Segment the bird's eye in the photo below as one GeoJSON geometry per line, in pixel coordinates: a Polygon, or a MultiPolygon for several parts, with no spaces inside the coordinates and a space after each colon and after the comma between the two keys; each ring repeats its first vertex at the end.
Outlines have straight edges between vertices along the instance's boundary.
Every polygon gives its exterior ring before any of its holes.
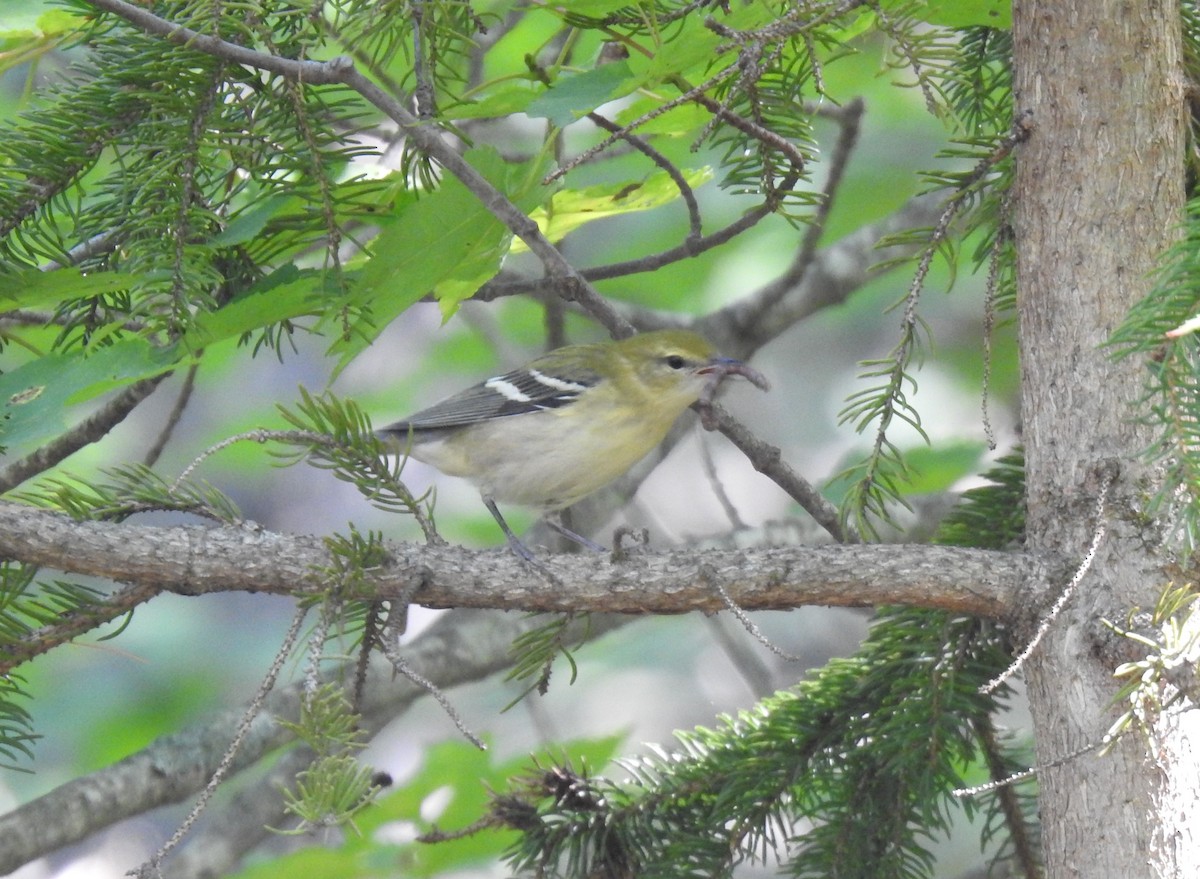
{"type": "Polygon", "coordinates": [[[664,361],[669,368],[676,370],[682,369],[686,363],[685,358],[679,355],[668,355],[664,361]]]}

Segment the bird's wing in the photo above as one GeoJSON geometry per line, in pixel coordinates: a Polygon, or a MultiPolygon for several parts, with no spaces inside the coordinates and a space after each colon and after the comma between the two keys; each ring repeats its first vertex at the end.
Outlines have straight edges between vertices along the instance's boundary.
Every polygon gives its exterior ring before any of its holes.
{"type": "Polygon", "coordinates": [[[557,408],[569,404],[600,379],[595,372],[584,369],[543,371],[536,360],[528,366],[481,382],[407,418],[383,428],[383,432],[397,433],[466,426],[491,419],[557,408]]]}

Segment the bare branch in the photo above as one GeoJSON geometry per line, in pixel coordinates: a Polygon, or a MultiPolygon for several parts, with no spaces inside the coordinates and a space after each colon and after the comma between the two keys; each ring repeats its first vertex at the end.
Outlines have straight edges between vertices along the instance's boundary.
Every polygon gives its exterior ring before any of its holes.
{"type": "Polygon", "coordinates": [[[143,458],[143,464],[147,467],[154,467],[174,432],[192,396],[199,364],[195,362],[188,370],[185,376],[184,381],[172,409],[152,446],[145,454],[143,458]]]}
{"type": "MultiPolygon", "coordinates": [[[[871,280],[883,273],[880,264],[920,249],[919,245],[904,247],[893,245],[882,251],[878,246],[880,242],[897,233],[931,225],[942,212],[945,195],[931,193],[914,197],[888,217],[863,227],[822,249],[804,271],[802,280],[797,283],[786,274],[749,295],[703,318],[698,328],[730,356],[745,357],[781,334],[792,325],[825,308],[840,304],[871,280]]],[[[641,325],[640,317],[634,315],[633,320],[641,325]]]]}
{"type": "Polygon", "coordinates": [[[288,631],[255,695],[248,704],[218,764],[212,773],[191,810],[172,835],[151,857],[136,870],[136,875],[140,877],[161,875],[161,864],[164,858],[183,841],[233,767],[239,751],[249,735],[256,721],[262,714],[264,705],[293,649],[308,611],[307,607],[301,606],[296,611],[288,631]]]}
{"type": "MultiPolygon", "coordinates": [[[[457,547],[389,543],[390,560],[363,578],[364,599],[402,598],[418,582],[412,601],[426,606],[516,609],[528,611],[607,611],[639,614],[721,610],[726,606],[707,581],[716,577],[739,606],[749,610],[790,608],[808,604],[859,606],[889,603],[938,608],[1000,619],[1031,604],[1023,590],[1033,571],[1029,560],[1013,553],[924,546],[775,547],[751,550],[695,552],[687,549],[640,553],[618,563],[599,555],[552,555],[544,559],[563,583],[551,590],[518,559],[505,551],[472,551],[457,547]]],[[[229,591],[314,595],[327,588],[321,570],[333,564],[329,551],[319,538],[232,527],[170,527],[74,521],[65,516],[11,503],[0,503],[0,557],[187,595],[229,591]]]]}
{"type": "Polygon", "coordinates": [[[632,134],[598,113],[590,112],[585,117],[605,130],[618,135],[649,159],[669,176],[675,184],[687,208],[689,219],[689,227],[688,242],[697,241],[702,237],[702,227],[700,211],[693,190],[677,167],[659,151],[653,147],[643,138],[632,134]]]}
{"type": "MultiPolygon", "coordinates": [[[[680,244],[657,253],[633,259],[580,270],[580,275],[588,281],[606,280],[655,270],[667,265],[694,257],[724,244],[758,224],[764,218],[774,213],[778,206],[777,199],[771,198],[748,210],[736,220],[712,234],[696,238],[690,235],[680,244]]],[[[496,279],[483,285],[472,298],[478,301],[489,301],[507,296],[530,294],[556,294],[562,282],[552,276],[533,279],[496,279]]],[[[797,177],[789,174],[777,187],[778,191],[785,191],[795,184],[797,177]]]]}
{"type": "Polygon", "coordinates": [[[780,449],[760,439],[718,405],[711,405],[710,409],[717,429],[745,454],[752,465],[782,488],[823,528],[839,543],[857,543],[860,537],[841,523],[837,508],[783,459],[780,449]]]}
{"type": "Polygon", "coordinates": [[[809,267],[813,262],[818,243],[825,229],[828,216],[841,183],[851,154],[858,138],[864,105],[859,97],[846,104],[836,118],[841,129],[841,133],[832,153],[827,178],[821,199],[805,233],[801,245],[788,269],[759,296],[759,308],[763,311],[773,308],[788,291],[801,283],[809,267]]]}

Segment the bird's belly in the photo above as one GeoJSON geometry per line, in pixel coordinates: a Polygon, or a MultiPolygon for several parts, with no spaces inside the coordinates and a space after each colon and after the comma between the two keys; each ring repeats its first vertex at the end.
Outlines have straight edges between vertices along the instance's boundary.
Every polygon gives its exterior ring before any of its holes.
{"type": "Polygon", "coordinates": [[[571,505],[621,476],[663,439],[670,423],[662,427],[644,422],[614,424],[604,431],[586,430],[565,440],[550,442],[549,437],[557,432],[537,422],[543,417],[554,418],[558,413],[547,412],[532,416],[518,416],[512,430],[506,430],[503,436],[488,443],[472,445],[470,461],[460,468],[460,475],[487,474],[487,479],[477,479],[480,489],[498,502],[556,510],[571,505]],[[538,466],[531,469],[530,460],[536,461],[538,466]]]}

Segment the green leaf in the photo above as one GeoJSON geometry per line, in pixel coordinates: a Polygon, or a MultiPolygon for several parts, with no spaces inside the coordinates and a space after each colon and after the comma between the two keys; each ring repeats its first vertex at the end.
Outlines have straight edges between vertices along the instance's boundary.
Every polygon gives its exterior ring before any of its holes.
{"type": "Polygon", "coordinates": [[[544,89],[527,83],[498,89],[477,100],[458,104],[442,110],[441,116],[447,119],[499,118],[525,111],[527,107],[544,93],[544,89]]]}
{"type": "Polygon", "coordinates": [[[178,361],[177,350],[159,348],[140,338],[130,338],[91,352],[79,350],[48,354],[0,376],[0,442],[7,446],[42,442],[60,433],[66,426],[67,407],[92,399],[106,392],[170,370],[178,361]]]}
{"type": "MultiPolygon", "coordinates": [[[[724,57],[732,58],[729,41],[705,25],[706,16],[693,14],[678,24],[679,31],[672,30],[669,40],[657,44],[652,58],[641,73],[637,70],[641,56],[637,54],[630,55],[630,62],[639,78],[636,86],[651,85],[691,73],[711,75],[724,57]],[[719,46],[727,47],[724,55],[717,52],[719,46]]],[[[768,3],[734,5],[731,14],[715,16],[721,23],[734,30],[749,30],[765,26],[775,20],[775,13],[768,3]]]]}
{"type": "Polygon", "coordinates": [[[53,49],[64,35],[80,29],[86,22],[85,18],[62,9],[52,9],[44,12],[45,4],[26,0],[0,0],[0,71],[5,71],[22,64],[38,60],[40,56],[53,49]]]}
{"type": "Polygon", "coordinates": [[[300,269],[293,265],[287,265],[277,270],[218,310],[199,314],[186,337],[186,343],[193,350],[267,326],[304,315],[318,313],[326,306],[323,294],[329,277],[324,270],[300,269]]]}
{"type": "MultiPolygon", "coordinates": [[[[673,137],[682,137],[693,138],[711,119],[711,113],[698,104],[683,104],[663,113],[659,112],[638,126],[634,133],[640,135],[661,134],[673,137]]],[[[620,125],[628,125],[644,115],[655,113],[663,102],[656,97],[646,96],[632,100],[617,113],[615,120],[620,125]]]]}
{"type": "MultiPolygon", "coordinates": [[[[352,304],[366,310],[370,318],[362,317],[330,349],[340,356],[339,370],[364,349],[393,318],[430,292],[436,296],[447,319],[461,302],[497,273],[510,245],[513,234],[459,181],[448,173],[438,189],[414,202],[403,202],[394,218],[380,218],[383,229],[370,244],[371,256],[361,269],[353,289],[352,304]]],[[[540,182],[548,166],[545,157],[522,163],[509,163],[493,148],[471,149],[464,158],[523,211],[530,212],[550,193],[540,182]]]]}
{"type": "Polygon", "coordinates": [[[28,270],[0,275],[0,310],[28,308],[32,309],[52,307],[64,301],[100,295],[127,288],[134,284],[135,280],[132,276],[117,272],[92,272],[86,274],[77,268],[63,268],[50,271],[28,270]]]}
{"type": "Polygon", "coordinates": [[[530,116],[549,119],[556,127],[561,128],[575,121],[601,105],[629,93],[637,86],[631,78],[632,71],[626,62],[614,62],[580,73],[561,76],[551,87],[525,108],[525,112],[530,116]]]}
{"type": "Polygon", "coordinates": [[[299,204],[300,200],[291,196],[276,194],[257,201],[248,208],[238,213],[225,229],[215,236],[210,243],[215,247],[227,247],[243,243],[256,237],[274,217],[290,204],[299,204]]]}
{"type": "Polygon", "coordinates": [[[571,0],[570,4],[564,4],[562,9],[576,15],[598,17],[602,17],[629,7],[629,0],[571,0]]]}
{"type": "MultiPolygon", "coordinates": [[[[680,198],[680,189],[666,172],[656,171],[641,182],[627,182],[600,184],[580,190],[565,190],[554,194],[548,207],[540,208],[531,214],[545,236],[553,242],[559,241],[570,232],[591,221],[619,215],[650,210],[670,203],[680,198]]],[[[712,179],[713,173],[710,167],[681,171],[688,185],[694,189],[712,179]]],[[[517,253],[528,249],[520,239],[513,241],[512,252],[517,253]]]]}
{"type": "Polygon", "coordinates": [[[984,26],[1008,30],[1012,25],[1011,0],[929,0],[922,6],[914,6],[907,0],[888,0],[883,5],[885,9],[903,7],[917,18],[932,25],[952,27],[984,26]]]}

